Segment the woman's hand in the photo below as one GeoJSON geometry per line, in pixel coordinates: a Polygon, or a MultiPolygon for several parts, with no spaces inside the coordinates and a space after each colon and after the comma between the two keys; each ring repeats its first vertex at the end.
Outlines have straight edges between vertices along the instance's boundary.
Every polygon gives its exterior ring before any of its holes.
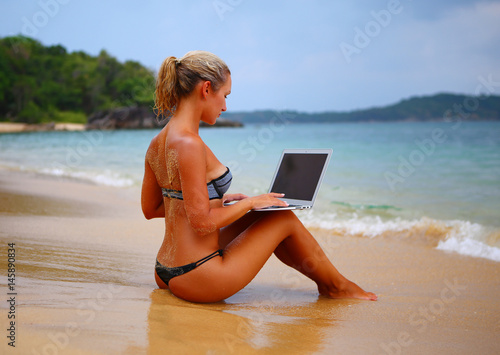
{"type": "Polygon", "coordinates": [[[227,205],[231,202],[237,201],[246,200],[250,203],[251,209],[258,209],[273,206],[289,206],[286,202],[279,199],[285,196],[281,193],[269,193],[252,197],[248,197],[247,195],[241,194],[228,194],[224,195],[223,204],[227,205]]]}
{"type": "Polygon", "coordinates": [[[236,194],[228,194],[224,195],[223,200],[223,204],[226,204],[231,202],[238,201],[248,198],[248,196],[244,194],[238,193],[236,194]]]}
{"type": "Polygon", "coordinates": [[[288,206],[288,203],[279,199],[284,197],[284,193],[269,193],[249,198],[251,199],[253,203],[253,208],[251,209],[258,209],[273,206],[288,206]]]}

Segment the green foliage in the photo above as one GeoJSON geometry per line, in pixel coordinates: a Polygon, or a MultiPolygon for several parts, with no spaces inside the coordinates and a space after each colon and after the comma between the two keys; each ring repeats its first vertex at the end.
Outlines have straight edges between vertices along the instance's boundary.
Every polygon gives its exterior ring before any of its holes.
{"type": "MultiPolygon", "coordinates": [[[[0,38],[0,118],[11,121],[35,123],[50,121],[84,123],[87,115],[99,110],[128,106],[153,106],[154,73],[137,62],[129,61],[122,63],[103,50],[96,57],[80,51],[69,53],[62,45],[45,46],[32,38],[21,36],[0,38]]],[[[378,121],[422,121],[450,119],[455,120],[500,120],[500,97],[494,95],[483,98],[472,98],[462,95],[444,94],[425,97],[414,97],[389,106],[348,112],[303,113],[295,112],[286,112],[285,122],[355,122],[378,121]],[[452,117],[444,117],[451,112],[452,117]]],[[[274,111],[258,111],[259,112],[225,113],[225,118],[246,122],[268,122],[279,119],[274,111]]]]}
{"type": "Polygon", "coordinates": [[[59,111],[52,117],[51,121],[55,122],[68,123],[74,123],[85,124],[87,121],[87,117],[83,112],[63,111],[59,111]]]}
{"type": "Polygon", "coordinates": [[[103,50],[96,56],[91,56],[83,52],[68,53],[65,48],[59,45],[46,47],[34,39],[22,36],[0,38],[0,116],[12,121],[34,123],[51,121],[60,122],[67,119],[71,122],[83,123],[85,116],[99,110],[127,106],[153,106],[154,73],[137,62],[129,61],[122,63],[103,50]]]}

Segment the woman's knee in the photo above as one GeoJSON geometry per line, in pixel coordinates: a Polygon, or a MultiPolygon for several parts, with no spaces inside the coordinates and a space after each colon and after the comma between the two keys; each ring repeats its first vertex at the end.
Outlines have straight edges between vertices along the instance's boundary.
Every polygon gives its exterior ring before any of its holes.
{"type": "Polygon", "coordinates": [[[281,219],[285,223],[301,223],[300,221],[293,211],[289,210],[285,210],[283,211],[275,211],[277,218],[281,219]]]}
{"type": "Polygon", "coordinates": [[[262,212],[261,213],[266,213],[266,217],[263,219],[272,223],[273,226],[280,226],[280,230],[285,231],[289,233],[293,233],[296,229],[301,227],[302,225],[301,221],[297,217],[293,212],[289,210],[284,211],[262,212]]]}

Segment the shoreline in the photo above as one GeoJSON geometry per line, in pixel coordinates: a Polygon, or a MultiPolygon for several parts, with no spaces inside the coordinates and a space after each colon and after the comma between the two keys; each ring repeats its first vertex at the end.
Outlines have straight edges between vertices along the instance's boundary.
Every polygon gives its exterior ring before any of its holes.
{"type": "Polygon", "coordinates": [[[4,122],[0,122],[0,133],[12,133],[27,132],[50,131],[81,131],[85,130],[85,124],[69,123],[57,123],[35,124],[22,123],[4,122]]]}
{"type": "MultiPolygon", "coordinates": [[[[61,122],[57,123],[52,122],[50,123],[35,124],[7,122],[0,122],[0,134],[15,133],[37,132],[66,131],[72,132],[77,131],[89,131],[103,129],[106,130],[117,130],[140,129],[160,129],[162,126],[152,127],[139,127],[117,128],[108,128],[104,125],[101,129],[99,126],[89,126],[88,124],[68,123],[61,122]]],[[[235,121],[231,121],[223,119],[219,119],[217,123],[212,126],[202,122],[200,127],[205,128],[224,128],[229,127],[234,128],[238,128],[244,125],[235,121]]]]}
{"type": "MultiPolygon", "coordinates": [[[[500,282],[498,262],[440,251],[428,246],[390,238],[368,238],[334,235],[322,229],[311,230],[337,268],[346,276],[364,288],[380,295],[377,302],[350,300],[330,300],[318,296],[314,284],[272,257],[255,279],[244,289],[224,302],[204,305],[185,302],[156,287],[153,276],[154,261],[163,231],[163,220],[146,221],[140,210],[139,188],[114,188],[54,177],[0,169],[0,238],[3,244],[16,243],[16,350],[28,353],[56,352],[60,354],[132,354],[159,353],[166,348],[175,353],[262,353],[388,354],[393,353],[494,354],[499,349],[500,303],[497,299],[500,282]]],[[[2,284],[6,284],[7,269],[2,268],[2,284]]],[[[7,249],[2,247],[0,258],[7,260],[7,249]]],[[[9,326],[4,314],[4,335],[9,326]]],[[[3,349],[11,350],[4,336],[3,349]]],[[[0,307],[7,311],[8,303],[4,302],[0,307]]]]}

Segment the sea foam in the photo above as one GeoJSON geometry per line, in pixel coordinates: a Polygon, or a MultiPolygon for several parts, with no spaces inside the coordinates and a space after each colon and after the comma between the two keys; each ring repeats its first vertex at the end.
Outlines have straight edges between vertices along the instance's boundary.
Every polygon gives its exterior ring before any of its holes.
{"type": "Polygon", "coordinates": [[[135,185],[136,181],[132,178],[126,177],[116,172],[109,170],[105,170],[96,172],[92,171],[85,171],[81,170],[77,171],[66,170],[58,168],[45,168],[37,172],[41,173],[60,177],[64,177],[86,181],[100,185],[110,186],[115,187],[129,187],[135,185]]]}
{"type": "Polygon", "coordinates": [[[463,255],[485,258],[496,261],[500,261],[500,248],[497,237],[500,231],[467,221],[454,220],[446,221],[423,217],[419,219],[409,220],[398,218],[384,220],[379,216],[364,216],[354,213],[349,217],[340,217],[334,213],[315,214],[311,212],[298,216],[307,227],[327,230],[332,234],[341,236],[345,235],[370,238],[387,237],[430,245],[440,250],[456,252],[463,255]]]}
{"type": "Polygon", "coordinates": [[[487,238],[491,235],[496,233],[478,224],[474,224],[469,222],[454,221],[456,226],[448,235],[447,239],[440,241],[437,247],[440,250],[456,252],[465,255],[484,258],[496,261],[500,261],[500,248],[497,246],[488,245],[485,240],[489,239],[493,240],[496,238],[487,238]]]}

